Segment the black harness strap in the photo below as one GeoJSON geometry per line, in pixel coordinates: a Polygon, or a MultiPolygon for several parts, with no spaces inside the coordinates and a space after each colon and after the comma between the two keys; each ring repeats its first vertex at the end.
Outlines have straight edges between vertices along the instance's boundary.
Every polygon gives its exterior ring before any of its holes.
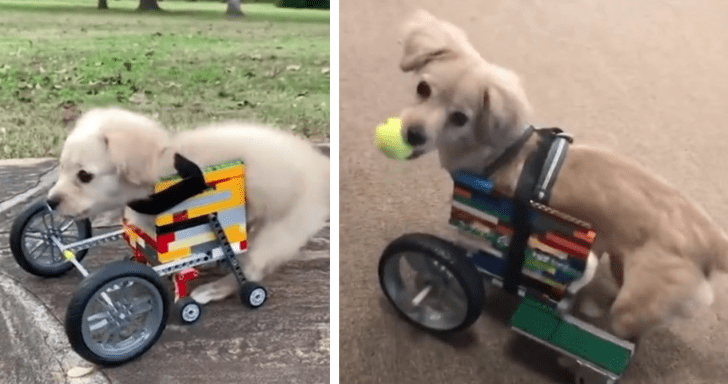
{"type": "Polygon", "coordinates": [[[550,191],[565,156],[568,145],[565,141],[570,141],[569,137],[562,134],[561,130],[557,128],[550,128],[546,129],[538,129],[539,141],[537,150],[526,159],[516,187],[514,202],[514,209],[511,219],[511,224],[514,230],[509,247],[503,287],[506,291],[516,294],[520,281],[521,273],[525,259],[525,250],[532,231],[529,218],[530,201],[534,200],[546,204],[550,195],[550,191]]]}
{"type": "Polygon", "coordinates": [[[482,177],[488,178],[499,168],[514,158],[536,130],[533,126],[528,126],[519,137],[489,164],[485,168],[482,173],[482,177]]]}
{"type": "Polygon", "coordinates": [[[127,204],[130,208],[139,213],[151,215],[157,215],[175,206],[185,200],[189,198],[205,191],[207,187],[202,170],[193,162],[179,154],[175,153],[174,158],[174,166],[178,173],[182,177],[181,181],[162,191],[152,194],[147,198],[133,201],[127,204]]]}

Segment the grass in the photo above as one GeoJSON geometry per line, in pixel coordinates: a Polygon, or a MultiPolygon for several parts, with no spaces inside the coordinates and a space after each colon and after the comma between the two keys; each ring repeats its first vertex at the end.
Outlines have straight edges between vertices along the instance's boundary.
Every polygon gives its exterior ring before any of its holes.
{"type": "Polygon", "coordinates": [[[67,125],[80,111],[99,106],[116,105],[152,116],[173,130],[185,129],[218,120],[248,120],[269,124],[320,140],[329,137],[329,11],[281,9],[269,4],[243,4],[244,18],[224,17],[225,3],[160,1],[164,12],[140,13],[135,11],[139,1],[108,0],[110,10],[98,11],[95,0],[45,1],[41,4],[30,0],[0,0],[0,78],[0,158],[57,156],[68,131],[67,125]]]}

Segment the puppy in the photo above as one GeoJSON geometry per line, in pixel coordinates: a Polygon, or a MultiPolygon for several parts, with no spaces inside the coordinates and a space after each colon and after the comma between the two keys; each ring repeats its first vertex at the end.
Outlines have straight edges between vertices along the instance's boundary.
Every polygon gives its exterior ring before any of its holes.
{"type": "MultiPolygon", "coordinates": [[[[712,304],[713,293],[708,279],[715,270],[728,272],[728,239],[703,210],[662,179],[632,161],[612,152],[573,144],[552,191],[550,206],[593,224],[597,238],[592,250],[597,255],[609,254],[612,273],[620,288],[609,314],[612,331],[619,337],[633,340],[655,326],[676,317],[688,316],[696,305],[712,304]]],[[[479,173],[521,135],[531,120],[531,108],[518,78],[514,73],[485,61],[468,41],[463,30],[420,10],[404,27],[404,53],[400,65],[403,72],[413,72],[418,77],[417,102],[401,111],[403,135],[414,148],[413,158],[437,149],[442,167],[449,171],[463,170],[479,173]]],[[[513,159],[495,171],[490,177],[499,192],[512,196],[526,157],[535,150],[538,140],[534,134],[513,159]]]]}
{"type": "MultiPolygon", "coordinates": [[[[258,125],[231,123],[191,130],[171,136],[158,124],[142,116],[116,108],[90,110],[81,117],[67,139],[61,154],[59,179],[48,195],[49,202],[59,214],[76,217],[87,217],[107,210],[120,209],[130,202],[147,197],[160,177],[174,173],[173,162],[174,154],[179,153],[202,167],[238,158],[246,163],[246,216],[248,220],[249,247],[241,263],[246,278],[257,282],[279,265],[296,257],[299,250],[311,236],[324,226],[329,215],[329,159],[308,142],[287,132],[258,125]]],[[[232,273],[218,281],[200,286],[191,293],[191,297],[200,303],[223,299],[237,290],[237,281],[232,273]]],[[[153,218],[126,209],[127,218],[133,222],[153,223],[153,218]]]]}

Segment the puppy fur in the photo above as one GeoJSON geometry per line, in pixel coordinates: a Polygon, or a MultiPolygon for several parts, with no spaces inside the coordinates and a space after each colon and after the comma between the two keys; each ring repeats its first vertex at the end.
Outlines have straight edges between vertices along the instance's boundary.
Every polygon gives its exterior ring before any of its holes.
{"type": "MultiPolygon", "coordinates": [[[[122,208],[129,202],[149,195],[159,177],[173,173],[173,155],[178,152],[203,167],[236,158],[244,159],[246,166],[246,189],[249,248],[240,261],[246,278],[257,282],[278,266],[295,258],[308,239],[324,226],[329,215],[329,159],[308,142],[287,132],[254,124],[229,123],[190,130],[171,136],[155,122],[134,113],[114,108],[91,110],[81,117],[66,141],[62,152],[59,180],[49,193],[49,200],[57,202],[56,210],[62,215],[84,217],[108,210],[122,208]],[[89,182],[83,182],[78,174],[81,170],[94,176],[89,182]]],[[[237,290],[235,276],[230,274],[220,280],[197,287],[190,295],[200,303],[223,299],[237,290]]],[[[125,216],[133,223],[149,227],[154,218],[125,209],[125,216]]]]}
{"type": "MultiPolygon", "coordinates": [[[[609,314],[612,331],[619,337],[633,340],[658,325],[675,318],[688,316],[697,305],[710,305],[714,299],[709,279],[714,270],[728,271],[728,239],[703,210],[662,179],[629,159],[610,151],[573,144],[553,189],[550,206],[591,223],[598,234],[592,250],[598,256],[609,254],[611,271],[620,288],[609,314]]],[[[480,172],[520,135],[531,120],[531,108],[518,78],[514,73],[484,60],[468,41],[462,30],[423,11],[418,11],[404,27],[402,71],[414,73],[419,78],[417,102],[401,111],[403,136],[417,143],[414,157],[437,149],[442,167],[449,171],[462,170],[480,172]],[[452,114],[463,113],[467,119],[452,114]]],[[[515,158],[492,175],[495,189],[512,197],[525,157],[537,148],[537,140],[535,134],[515,158]]]]}

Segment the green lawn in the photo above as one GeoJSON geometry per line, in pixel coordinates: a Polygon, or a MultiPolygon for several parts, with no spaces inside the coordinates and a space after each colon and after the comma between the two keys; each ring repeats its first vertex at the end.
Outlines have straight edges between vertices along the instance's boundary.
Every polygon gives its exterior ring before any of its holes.
{"type": "Polygon", "coordinates": [[[0,99],[0,158],[57,156],[68,130],[64,123],[72,114],[97,106],[115,105],[151,115],[171,129],[184,129],[218,120],[236,119],[262,122],[318,139],[328,138],[329,131],[329,12],[320,10],[282,9],[269,4],[243,4],[244,18],[229,18],[224,15],[226,4],[214,2],[159,2],[165,12],[139,13],[135,11],[139,1],[108,0],[110,10],[100,11],[93,0],[45,1],[41,3],[30,0],[0,0],[0,99]]]}

